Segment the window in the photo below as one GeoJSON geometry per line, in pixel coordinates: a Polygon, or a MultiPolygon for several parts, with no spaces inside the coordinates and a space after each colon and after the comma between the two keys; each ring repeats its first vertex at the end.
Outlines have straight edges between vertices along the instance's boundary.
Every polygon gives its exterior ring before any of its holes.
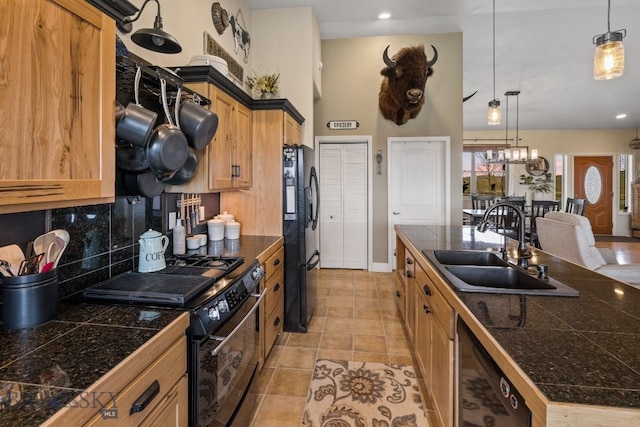
{"type": "Polygon", "coordinates": [[[553,167],[555,180],[555,200],[562,201],[563,199],[564,184],[565,185],[563,178],[565,174],[565,156],[557,153],[554,157],[554,163],[553,167]]]}
{"type": "Polygon", "coordinates": [[[465,147],[463,154],[463,195],[478,194],[494,194],[500,196],[505,195],[505,165],[501,164],[488,164],[486,158],[486,147],[465,147]]]}
{"type": "Polygon", "coordinates": [[[633,159],[633,155],[620,154],[619,159],[619,210],[626,213],[632,202],[631,197],[631,185],[633,182],[633,170],[632,172],[633,159]]]}

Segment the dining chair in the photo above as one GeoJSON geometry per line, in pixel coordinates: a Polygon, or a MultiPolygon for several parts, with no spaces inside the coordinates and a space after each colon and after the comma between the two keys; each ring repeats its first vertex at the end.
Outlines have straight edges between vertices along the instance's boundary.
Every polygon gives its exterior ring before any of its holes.
{"type": "Polygon", "coordinates": [[[572,213],[579,215],[584,215],[585,205],[585,199],[577,198],[567,198],[565,209],[565,212],[572,213]]]}
{"type": "Polygon", "coordinates": [[[525,200],[520,201],[510,202],[508,206],[501,206],[497,208],[489,218],[490,225],[490,229],[496,232],[496,233],[504,235],[513,239],[519,239],[520,216],[517,211],[518,210],[524,213],[524,208],[525,200]]]}
{"type": "Polygon", "coordinates": [[[540,242],[539,244],[537,233],[536,218],[543,217],[550,211],[560,211],[560,205],[559,201],[551,200],[533,200],[531,207],[531,215],[529,225],[529,230],[525,234],[530,244],[540,249],[540,242]]]}
{"type": "Polygon", "coordinates": [[[472,205],[472,209],[486,209],[494,203],[495,199],[494,195],[471,195],[472,205]]]}

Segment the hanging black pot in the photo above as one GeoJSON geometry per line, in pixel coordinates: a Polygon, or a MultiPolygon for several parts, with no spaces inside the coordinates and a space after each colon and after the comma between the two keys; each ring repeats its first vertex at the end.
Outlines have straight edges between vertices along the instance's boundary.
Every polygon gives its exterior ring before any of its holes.
{"type": "Polygon", "coordinates": [[[172,124],[171,116],[168,110],[166,95],[166,81],[161,78],[161,88],[162,102],[165,114],[169,123],[164,123],[156,127],[146,147],[146,156],[149,162],[150,168],[159,176],[163,176],[168,174],[172,174],[183,166],[187,159],[189,153],[187,140],[180,128],[172,124]]]}
{"type": "Polygon", "coordinates": [[[132,195],[141,195],[150,198],[160,195],[165,190],[165,183],[156,179],[156,175],[152,171],[148,170],[137,174],[135,173],[125,172],[124,175],[125,186],[128,192],[132,195]]]}
{"type": "Polygon", "coordinates": [[[176,171],[174,175],[170,178],[163,181],[167,184],[174,185],[180,185],[184,184],[188,182],[192,179],[196,172],[198,163],[196,154],[193,148],[189,147],[188,149],[189,153],[186,161],[182,167],[176,171]]]}
{"type": "Polygon", "coordinates": [[[149,168],[149,163],[146,156],[146,151],[144,147],[139,147],[130,145],[116,146],[116,165],[122,170],[130,172],[141,172],[149,168]]]}

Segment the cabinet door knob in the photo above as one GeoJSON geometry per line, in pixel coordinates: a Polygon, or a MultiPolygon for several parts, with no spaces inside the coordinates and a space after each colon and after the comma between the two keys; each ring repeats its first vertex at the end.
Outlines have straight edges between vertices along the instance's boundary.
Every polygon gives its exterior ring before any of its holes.
{"type": "Polygon", "coordinates": [[[413,276],[411,272],[410,271],[406,271],[406,277],[408,278],[412,278],[413,276]]]}
{"type": "Polygon", "coordinates": [[[407,257],[406,260],[406,264],[410,265],[413,264],[413,260],[411,258],[407,257]]]}
{"type": "Polygon", "coordinates": [[[278,315],[274,321],[273,326],[274,324],[274,328],[276,325],[277,327],[280,322],[280,318],[278,315]]]}
{"type": "Polygon", "coordinates": [[[431,313],[431,309],[426,305],[423,305],[423,309],[427,315],[428,314],[431,313]]]}
{"type": "Polygon", "coordinates": [[[425,284],[423,287],[423,292],[424,290],[425,295],[429,296],[433,295],[432,294],[428,285],[425,284]]]}
{"type": "Polygon", "coordinates": [[[280,289],[280,285],[278,282],[274,287],[274,292],[276,292],[280,289]]]}
{"type": "Polygon", "coordinates": [[[282,261],[278,258],[274,260],[273,265],[274,266],[276,266],[280,264],[281,262],[282,261]]]}
{"type": "Polygon", "coordinates": [[[398,289],[396,292],[396,296],[399,297],[401,297],[401,293],[398,289]]]}

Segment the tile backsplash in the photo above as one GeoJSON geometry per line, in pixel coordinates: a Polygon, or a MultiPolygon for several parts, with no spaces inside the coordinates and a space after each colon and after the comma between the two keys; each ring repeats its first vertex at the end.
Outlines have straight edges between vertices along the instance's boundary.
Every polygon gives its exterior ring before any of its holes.
{"type": "MultiPolygon", "coordinates": [[[[139,247],[137,238],[147,230],[152,229],[172,237],[167,225],[168,212],[175,211],[177,194],[164,194],[154,198],[145,198],[119,197],[111,204],[94,205],[15,214],[0,215],[0,226],[4,231],[0,237],[0,246],[16,243],[25,251],[28,243],[46,231],[54,229],[66,229],[70,234],[70,242],[62,257],[58,266],[59,288],[59,299],[81,291],[87,287],[114,276],[137,268],[139,247]]],[[[219,213],[219,193],[201,195],[203,205],[209,218],[219,213]]],[[[166,251],[171,252],[171,243],[166,251]]]]}

